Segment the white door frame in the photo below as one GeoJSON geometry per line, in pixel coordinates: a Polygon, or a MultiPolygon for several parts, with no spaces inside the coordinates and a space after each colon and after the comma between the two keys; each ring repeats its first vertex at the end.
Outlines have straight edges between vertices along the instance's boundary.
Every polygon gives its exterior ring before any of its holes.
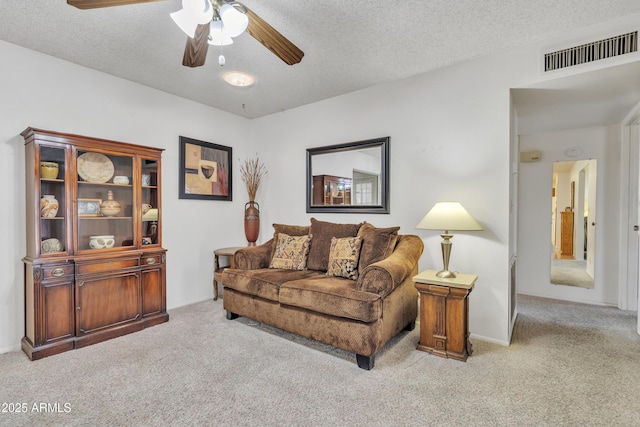
{"type": "Polygon", "coordinates": [[[621,210],[621,254],[620,277],[618,297],[620,310],[638,310],[637,327],[637,333],[640,334],[640,294],[639,290],[640,282],[639,268],[640,264],[640,232],[633,229],[640,224],[640,101],[628,115],[623,122],[622,143],[623,147],[622,154],[628,153],[629,164],[623,164],[626,168],[620,178],[626,183],[626,198],[628,202],[628,211],[621,210]]]}

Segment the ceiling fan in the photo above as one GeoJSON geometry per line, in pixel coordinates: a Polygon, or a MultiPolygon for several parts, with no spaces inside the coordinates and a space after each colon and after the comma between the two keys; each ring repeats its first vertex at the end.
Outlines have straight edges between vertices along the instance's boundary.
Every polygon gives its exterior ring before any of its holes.
{"type": "MultiPolygon", "coordinates": [[[[188,36],[183,58],[183,65],[190,67],[196,67],[204,65],[206,58],[209,44],[216,45],[230,44],[231,37],[237,36],[245,31],[286,63],[292,65],[299,63],[305,55],[302,51],[265,21],[248,8],[239,2],[231,0],[182,0],[183,9],[172,14],[172,18],[188,36]],[[244,26],[237,35],[226,35],[226,29],[233,26],[234,20],[244,22],[244,26]]],[[[68,4],[80,9],[88,9],[127,5],[161,0],[67,0],[68,4]]],[[[219,65],[223,65],[223,57],[219,65]]]]}

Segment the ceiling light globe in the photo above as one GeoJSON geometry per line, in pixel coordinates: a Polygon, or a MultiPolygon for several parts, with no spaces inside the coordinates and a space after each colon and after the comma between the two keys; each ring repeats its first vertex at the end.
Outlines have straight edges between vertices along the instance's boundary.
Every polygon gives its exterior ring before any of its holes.
{"type": "Polygon", "coordinates": [[[220,46],[229,45],[233,43],[233,39],[225,34],[223,26],[222,21],[218,20],[213,20],[215,21],[211,21],[210,27],[210,31],[208,39],[208,44],[216,46],[220,46]]]}
{"type": "Polygon", "coordinates": [[[220,16],[223,22],[225,32],[228,37],[236,37],[244,32],[248,25],[248,16],[230,4],[224,4],[220,10],[220,16]]]}
{"type": "Polygon", "coordinates": [[[231,71],[223,74],[223,79],[228,83],[233,86],[240,87],[247,87],[252,86],[255,82],[255,78],[251,75],[243,72],[237,71],[231,71]]]}
{"type": "Polygon", "coordinates": [[[171,13],[170,16],[179,28],[190,38],[194,38],[195,34],[198,24],[196,20],[194,20],[192,15],[185,9],[182,9],[178,11],[171,13]]]}
{"type": "Polygon", "coordinates": [[[210,22],[213,17],[213,8],[209,0],[182,0],[183,10],[187,11],[193,18],[198,24],[205,24],[210,22]]]}

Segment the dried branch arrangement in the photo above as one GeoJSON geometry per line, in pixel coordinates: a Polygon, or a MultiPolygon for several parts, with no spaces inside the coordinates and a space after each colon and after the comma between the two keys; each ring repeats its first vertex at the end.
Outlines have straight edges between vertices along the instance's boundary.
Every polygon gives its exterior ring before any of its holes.
{"type": "Polygon", "coordinates": [[[250,201],[254,202],[261,180],[267,173],[266,167],[260,161],[259,156],[254,159],[249,159],[245,160],[244,165],[242,165],[240,170],[242,179],[245,183],[250,201]]]}

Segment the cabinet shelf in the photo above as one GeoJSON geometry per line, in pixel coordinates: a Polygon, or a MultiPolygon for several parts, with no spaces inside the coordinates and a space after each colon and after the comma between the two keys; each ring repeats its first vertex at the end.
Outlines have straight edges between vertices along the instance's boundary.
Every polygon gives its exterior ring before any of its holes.
{"type": "Polygon", "coordinates": [[[130,216],[125,217],[123,216],[91,216],[89,217],[80,217],[79,220],[86,221],[96,221],[115,220],[130,220],[134,218],[130,216]]]}
{"type": "Polygon", "coordinates": [[[80,186],[97,186],[118,187],[133,187],[133,185],[131,184],[124,184],[108,183],[110,182],[105,183],[93,182],[89,182],[79,181],[78,184],[80,186]]]}

